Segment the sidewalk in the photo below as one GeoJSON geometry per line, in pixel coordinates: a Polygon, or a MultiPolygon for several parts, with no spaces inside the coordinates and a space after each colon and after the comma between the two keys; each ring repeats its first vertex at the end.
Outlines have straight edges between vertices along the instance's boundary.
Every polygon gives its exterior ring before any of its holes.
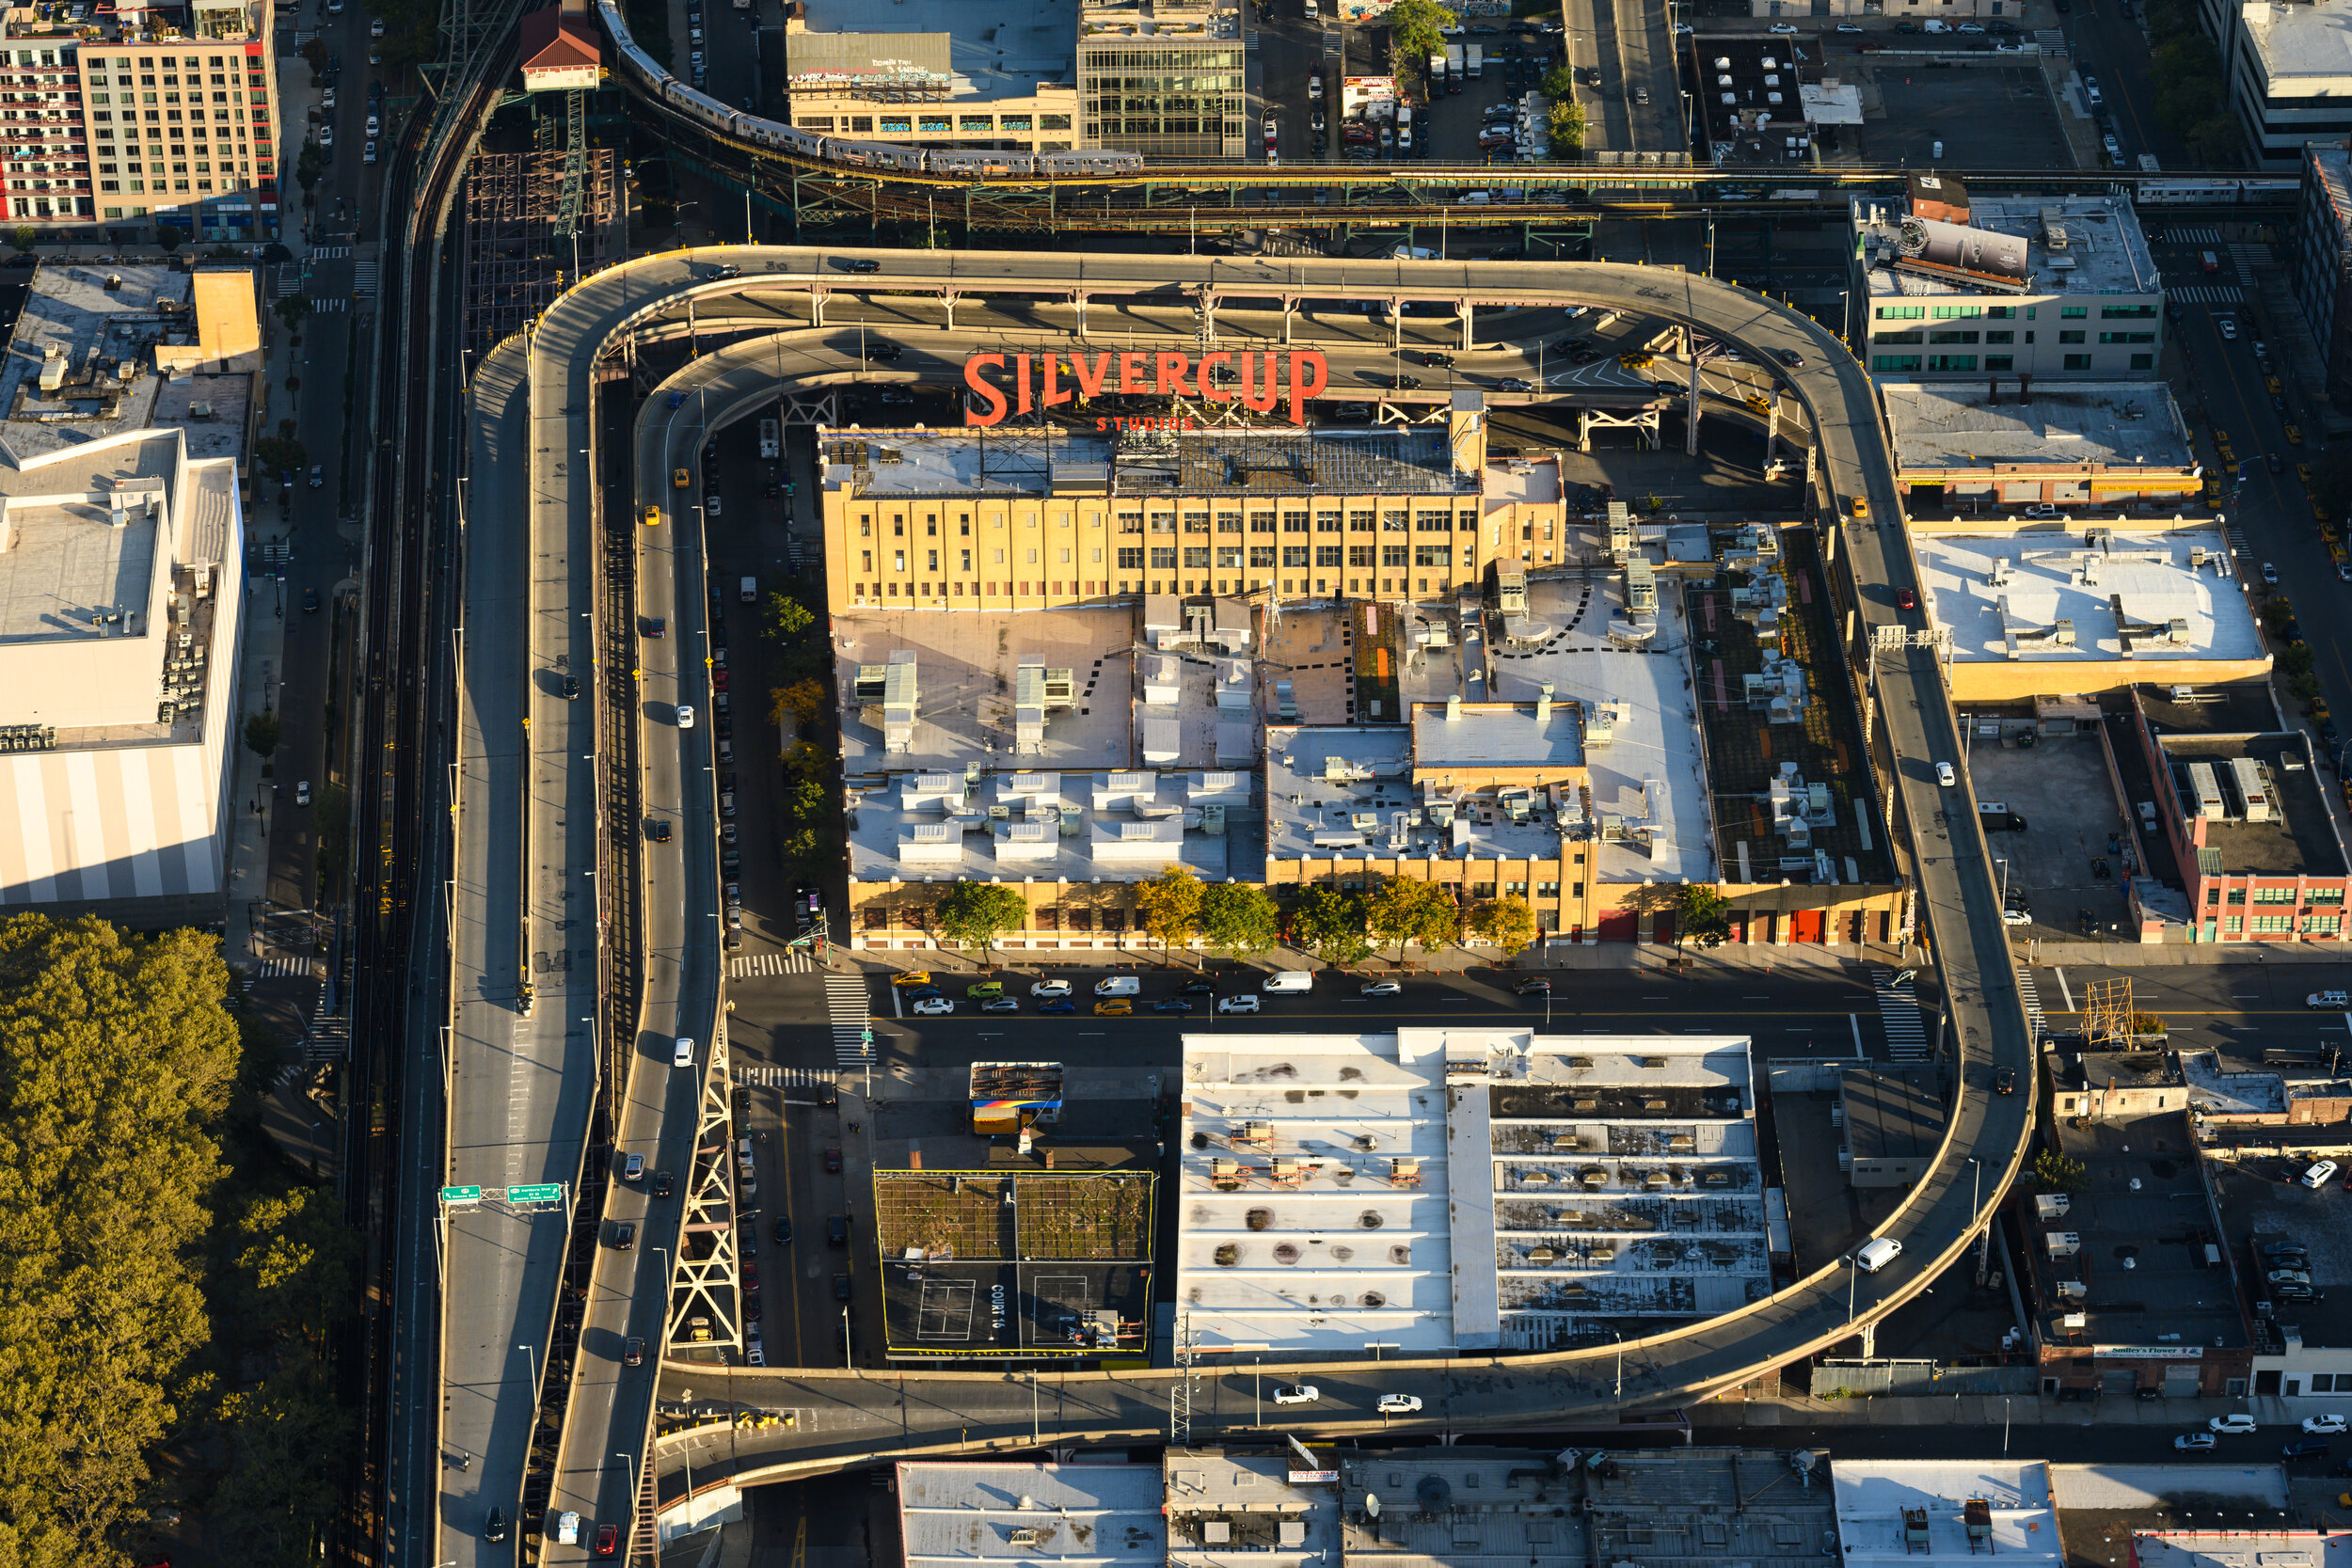
{"type": "Polygon", "coordinates": [[[1836,1400],[1784,1395],[1759,1399],[1712,1401],[1692,1408],[1693,1421],[1701,1426],[1804,1427],[1849,1424],[1998,1427],[2004,1423],[2085,1426],[2131,1425],[2180,1431],[2203,1426],[2208,1418],[2249,1411],[2264,1425],[2292,1425],[2310,1416],[2341,1412],[2344,1402],[2324,1397],[2269,1397],[2138,1400],[2118,1395],[2085,1403],[2066,1403],[2041,1395],[1858,1396],[1836,1400]]]}

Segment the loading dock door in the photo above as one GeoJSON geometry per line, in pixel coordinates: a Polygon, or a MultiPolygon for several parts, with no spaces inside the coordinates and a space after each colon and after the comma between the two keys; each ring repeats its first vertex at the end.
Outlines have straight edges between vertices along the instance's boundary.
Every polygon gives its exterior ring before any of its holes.
{"type": "Polygon", "coordinates": [[[1633,911],[1604,913],[1598,921],[1598,939],[1605,942],[1632,942],[1636,940],[1638,916],[1633,911]]]}
{"type": "Polygon", "coordinates": [[[2199,1396],[2201,1389],[2200,1365],[2196,1363],[2167,1363],[2164,1370],[2163,1394],[2167,1398],[2194,1398],[2199,1396]]]}
{"type": "Polygon", "coordinates": [[[1821,943],[1824,939],[1824,911],[1818,910],[1801,910],[1792,912],[1792,941],[1802,943],[1821,943]]]}

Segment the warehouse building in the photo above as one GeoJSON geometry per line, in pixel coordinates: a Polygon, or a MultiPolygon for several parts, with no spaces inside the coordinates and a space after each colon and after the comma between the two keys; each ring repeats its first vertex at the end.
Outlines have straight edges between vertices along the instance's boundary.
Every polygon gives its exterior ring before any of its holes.
{"type": "Polygon", "coordinates": [[[1909,516],[2014,513],[2026,508],[2121,506],[2146,500],[2169,507],[2193,502],[2202,487],[2204,473],[2189,443],[2188,429],[2169,387],[2161,381],[2032,383],[1994,376],[1982,381],[1922,383],[1883,381],[1880,389],[1909,516]]]}

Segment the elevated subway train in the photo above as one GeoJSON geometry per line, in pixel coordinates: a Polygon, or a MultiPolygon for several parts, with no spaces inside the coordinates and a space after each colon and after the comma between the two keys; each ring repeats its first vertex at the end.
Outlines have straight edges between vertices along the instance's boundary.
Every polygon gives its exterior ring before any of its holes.
{"type": "Polygon", "coordinates": [[[1108,150],[1022,151],[938,150],[821,135],[783,124],[750,112],[736,110],[678,79],[634,42],[616,0],[597,0],[603,24],[628,73],[681,114],[736,140],[807,159],[847,166],[965,179],[1001,178],[1030,175],[1073,176],[1134,174],[1142,169],[1141,154],[1108,150]]]}

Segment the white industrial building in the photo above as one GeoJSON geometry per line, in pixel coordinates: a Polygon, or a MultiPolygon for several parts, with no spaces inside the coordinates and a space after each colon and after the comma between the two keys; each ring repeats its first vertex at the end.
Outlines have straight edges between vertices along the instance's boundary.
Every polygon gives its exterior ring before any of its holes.
{"type": "Polygon", "coordinates": [[[904,1568],[932,1568],[999,1561],[1069,1568],[1106,1568],[1115,1564],[1152,1565],[1166,1561],[1168,1543],[1162,1513],[1163,1478],[1159,1465],[968,1462],[899,1463],[896,1470],[904,1568]]]}
{"type": "Polygon", "coordinates": [[[0,449],[0,905],[115,906],[126,900],[215,899],[223,892],[231,717],[235,713],[243,521],[233,458],[191,459],[184,432],[145,429],[25,456],[0,449]]]}
{"type": "Polygon", "coordinates": [[[1831,1465],[1836,1510],[1836,1525],[1844,1568],[1901,1568],[1923,1555],[1953,1562],[1982,1552],[2010,1568],[2061,1568],[2064,1561],[2047,1462],[1998,1459],[1963,1461],[1839,1459],[1831,1465]]]}
{"type": "Polygon", "coordinates": [[[1200,1354],[1258,1349],[1291,1355],[1426,1354],[1577,1343],[1732,1311],[1770,1293],[1769,1257],[1745,1037],[1540,1037],[1529,1030],[1411,1028],[1377,1035],[1187,1035],[1185,1043],[1176,1329],[1200,1354]]]}

